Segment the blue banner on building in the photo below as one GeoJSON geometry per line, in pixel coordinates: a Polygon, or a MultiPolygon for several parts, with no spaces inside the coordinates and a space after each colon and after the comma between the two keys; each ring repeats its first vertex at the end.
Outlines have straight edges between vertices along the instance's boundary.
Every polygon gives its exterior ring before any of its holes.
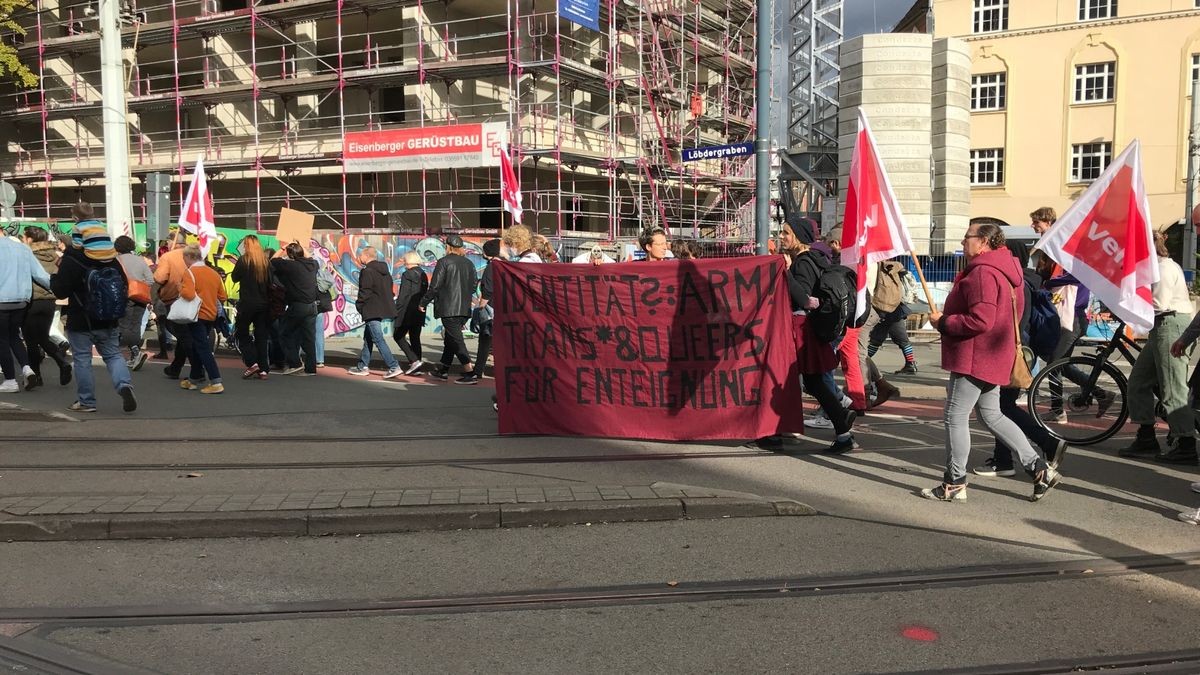
{"type": "Polygon", "coordinates": [[[715,159],[726,159],[754,155],[754,142],[747,142],[731,145],[702,147],[698,148],[685,148],[682,152],[682,161],[686,162],[693,161],[715,159]]]}
{"type": "Polygon", "coordinates": [[[599,32],[599,0],[558,0],[558,12],[560,17],[599,32]]]}

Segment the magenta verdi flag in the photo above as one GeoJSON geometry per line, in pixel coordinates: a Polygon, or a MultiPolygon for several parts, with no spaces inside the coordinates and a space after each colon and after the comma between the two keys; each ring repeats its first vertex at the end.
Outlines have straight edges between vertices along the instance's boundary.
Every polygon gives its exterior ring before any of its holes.
{"type": "Polygon", "coordinates": [[[509,149],[507,145],[503,145],[500,149],[501,183],[502,208],[511,214],[514,221],[520,224],[523,212],[522,203],[522,196],[519,182],[513,167],[509,149]]]}
{"type": "Polygon", "coordinates": [[[1138,332],[1146,333],[1153,328],[1154,311],[1151,288],[1159,279],[1158,259],[1154,252],[1152,226],[1140,159],[1140,142],[1135,139],[1086,190],[1043,236],[1036,246],[1076,278],[1115,314],[1138,332]]]}
{"type": "Polygon", "coordinates": [[[207,257],[212,247],[219,240],[216,232],[212,197],[207,187],[206,176],[203,169],[203,157],[197,159],[193,180],[189,188],[182,206],[178,225],[186,231],[197,235],[198,243],[203,256],[207,257]]]}
{"type": "Polygon", "coordinates": [[[851,164],[843,225],[841,264],[856,270],[858,291],[857,318],[870,309],[866,296],[867,272],[870,266],[912,250],[911,237],[906,227],[895,195],[877,150],[876,143],[864,111],[859,108],[857,136],[851,164]]]}

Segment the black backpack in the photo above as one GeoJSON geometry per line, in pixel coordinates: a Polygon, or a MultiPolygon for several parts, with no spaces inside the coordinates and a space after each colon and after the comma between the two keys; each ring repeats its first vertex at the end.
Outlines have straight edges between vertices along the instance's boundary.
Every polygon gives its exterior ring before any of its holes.
{"type": "MultiPolygon", "coordinates": [[[[818,267],[814,261],[810,261],[820,274],[811,295],[818,300],[818,308],[807,312],[807,321],[812,327],[814,335],[823,342],[834,342],[845,334],[847,328],[858,328],[865,324],[866,314],[856,320],[857,306],[857,276],[854,270],[839,264],[833,264],[823,270],[818,267]]],[[[868,294],[868,307],[870,302],[868,294]]]]}

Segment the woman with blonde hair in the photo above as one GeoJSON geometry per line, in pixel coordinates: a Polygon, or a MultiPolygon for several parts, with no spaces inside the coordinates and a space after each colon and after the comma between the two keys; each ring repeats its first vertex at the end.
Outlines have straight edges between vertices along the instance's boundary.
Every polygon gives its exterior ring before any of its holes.
{"type": "Polygon", "coordinates": [[[404,371],[404,375],[412,375],[420,371],[424,364],[422,357],[421,333],[426,321],[426,313],[420,309],[420,301],[428,289],[429,278],[421,268],[422,257],[413,250],[404,254],[405,270],[401,277],[395,301],[396,315],[394,322],[393,338],[408,360],[408,364],[404,371]]]}
{"type": "Polygon", "coordinates": [[[543,262],[558,262],[558,256],[548,238],[540,234],[535,234],[533,240],[533,250],[543,262]]]}
{"type": "Polygon", "coordinates": [[[502,236],[502,243],[508,250],[506,258],[516,262],[533,262],[538,263],[543,262],[543,258],[536,252],[535,247],[534,235],[528,227],[519,224],[515,224],[506,229],[502,236]]]}
{"type": "Polygon", "coordinates": [[[235,326],[236,339],[246,368],[242,378],[265,380],[269,371],[269,359],[268,342],[271,319],[269,297],[270,274],[268,258],[257,236],[248,234],[241,242],[241,253],[230,276],[240,287],[235,326]]]}
{"type": "Polygon", "coordinates": [[[186,271],[180,291],[180,298],[189,302],[199,298],[201,303],[195,321],[181,324],[190,331],[191,341],[190,371],[189,377],[180,381],[181,388],[187,390],[198,390],[204,394],[221,394],[224,390],[221,375],[213,353],[209,335],[217,318],[218,305],[227,299],[224,285],[218,273],[204,263],[200,248],[193,244],[183,248],[183,260],[186,266],[186,271]]]}

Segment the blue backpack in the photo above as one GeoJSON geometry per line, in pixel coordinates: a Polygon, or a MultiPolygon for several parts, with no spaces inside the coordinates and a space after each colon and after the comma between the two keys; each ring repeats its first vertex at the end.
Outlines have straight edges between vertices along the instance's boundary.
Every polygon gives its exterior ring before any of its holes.
{"type": "Polygon", "coordinates": [[[86,275],[86,300],[85,305],[88,315],[93,319],[101,321],[115,321],[125,316],[128,303],[127,284],[119,266],[91,268],[86,275]]]}
{"type": "Polygon", "coordinates": [[[1027,345],[1039,359],[1049,361],[1060,339],[1061,323],[1050,292],[1044,289],[1037,289],[1030,286],[1032,302],[1029,311],[1029,336],[1027,345]]]}

